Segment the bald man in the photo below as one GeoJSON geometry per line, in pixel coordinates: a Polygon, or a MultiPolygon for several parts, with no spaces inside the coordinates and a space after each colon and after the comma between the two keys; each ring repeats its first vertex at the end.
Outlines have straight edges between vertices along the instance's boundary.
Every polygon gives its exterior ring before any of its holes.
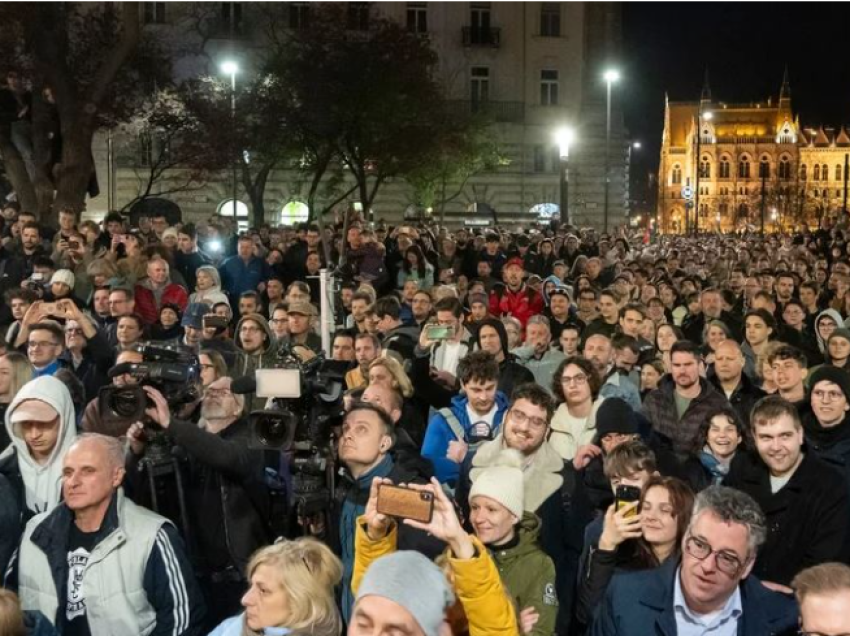
{"type": "Polygon", "coordinates": [[[746,361],[739,344],[733,340],[727,339],[716,347],[714,363],[708,372],[707,376],[709,380],[729,401],[745,425],[749,425],[749,415],[756,402],[766,394],[744,373],[746,361]]]}
{"type": "Polygon", "coordinates": [[[62,483],[64,500],[51,511],[34,517],[26,526],[18,556],[12,563],[8,587],[17,588],[23,610],[39,610],[63,634],[164,634],[187,635],[201,634],[205,611],[202,598],[176,529],[167,519],[136,505],[124,497],[121,485],[125,474],[123,446],[116,438],[86,432],[68,449],[63,462],[62,483]]]}

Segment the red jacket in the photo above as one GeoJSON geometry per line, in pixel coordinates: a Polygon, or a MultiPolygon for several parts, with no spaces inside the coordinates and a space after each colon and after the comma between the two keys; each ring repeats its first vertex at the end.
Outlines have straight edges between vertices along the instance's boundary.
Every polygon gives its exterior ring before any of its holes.
{"type": "Polygon", "coordinates": [[[153,325],[158,320],[160,308],[165,304],[169,303],[173,303],[179,306],[181,312],[185,310],[188,304],[188,293],[181,285],[174,283],[168,283],[165,288],[161,296],[160,304],[157,305],[153,291],[141,284],[135,285],[135,310],[141,317],[147,326],[153,325]]]}
{"type": "Polygon", "coordinates": [[[544,306],[542,297],[524,284],[516,293],[505,288],[500,297],[495,291],[490,293],[490,312],[493,316],[500,317],[509,315],[519,320],[524,330],[530,317],[542,313],[544,306]]]}

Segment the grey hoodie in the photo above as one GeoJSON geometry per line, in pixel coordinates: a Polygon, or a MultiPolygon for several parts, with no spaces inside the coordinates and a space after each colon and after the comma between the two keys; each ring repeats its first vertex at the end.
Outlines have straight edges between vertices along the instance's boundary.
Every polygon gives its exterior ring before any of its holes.
{"type": "Polygon", "coordinates": [[[5,415],[5,426],[12,443],[3,453],[3,458],[16,452],[18,464],[23,481],[26,507],[33,512],[40,513],[51,509],[61,501],[61,486],[62,466],[65,454],[77,436],[74,407],[68,390],[62,382],[51,376],[43,376],[29,382],[16,394],[5,415]],[[48,461],[43,465],[38,464],[32,457],[23,438],[11,423],[11,416],[22,401],[30,399],[38,399],[50,405],[59,415],[59,433],[56,444],[48,461]]]}

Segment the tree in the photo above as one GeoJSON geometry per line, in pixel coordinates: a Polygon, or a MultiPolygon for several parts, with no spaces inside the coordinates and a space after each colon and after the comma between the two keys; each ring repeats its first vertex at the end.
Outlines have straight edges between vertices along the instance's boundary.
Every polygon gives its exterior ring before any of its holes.
{"type": "Polygon", "coordinates": [[[99,127],[128,119],[134,111],[140,97],[151,93],[156,80],[164,86],[171,74],[167,59],[150,39],[144,36],[140,27],[139,5],[135,3],[8,3],[0,6],[0,46],[6,59],[31,77],[33,90],[32,136],[36,154],[36,171],[32,177],[20,169],[20,152],[0,134],[0,149],[7,167],[7,173],[24,207],[37,210],[43,220],[60,208],[83,209],[87,192],[96,190],[91,149],[93,137],[99,127]],[[44,88],[49,89],[53,101],[44,98],[44,88]],[[49,156],[51,148],[57,156],[49,156]]]}
{"type": "Polygon", "coordinates": [[[457,112],[443,122],[445,131],[441,138],[431,161],[424,162],[407,175],[408,182],[413,186],[415,203],[421,208],[433,208],[443,224],[446,206],[462,194],[470,178],[483,171],[489,171],[509,164],[509,160],[503,155],[493,133],[492,122],[484,116],[472,116],[457,112]]]}
{"type": "Polygon", "coordinates": [[[308,26],[280,38],[266,67],[267,74],[287,90],[279,106],[288,131],[303,150],[302,168],[312,174],[310,196],[314,203],[321,182],[326,175],[342,176],[334,172],[335,164],[341,165],[354,180],[359,199],[367,217],[381,187],[390,180],[419,173],[420,184],[427,171],[446,158],[449,149],[456,146],[463,127],[446,125],[451,119],[446,100],[435,78],[437,57],[426,40],[391,21],[374,18],[364,31],[361,24],[350,24],[344,2],[316,5],[311,14],[308,26]]]}

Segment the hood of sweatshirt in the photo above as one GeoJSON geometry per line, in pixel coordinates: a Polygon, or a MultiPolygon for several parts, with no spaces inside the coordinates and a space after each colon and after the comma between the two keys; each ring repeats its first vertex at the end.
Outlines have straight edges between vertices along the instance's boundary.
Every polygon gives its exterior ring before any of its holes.
{"type": "Polygon", "coordinates": [[[27,509],[37,513],[52,509],[61,499],[61,486],[62,464],[66,452],[77,437],[74,408],[70,394],[64,383],[51,376],[42,376],[29,382],[18,392],[6,412],[5,419],[6,430],[12,442],[7,452],[14,448],[23,480],[27,509]],[[23,401],[37,399],[49,404],[59,415],[59,430],[56,443],[47,462],[40,464],[34,460],[21,434],[20,427],[12,425],[12,416],[23,401]]]}

